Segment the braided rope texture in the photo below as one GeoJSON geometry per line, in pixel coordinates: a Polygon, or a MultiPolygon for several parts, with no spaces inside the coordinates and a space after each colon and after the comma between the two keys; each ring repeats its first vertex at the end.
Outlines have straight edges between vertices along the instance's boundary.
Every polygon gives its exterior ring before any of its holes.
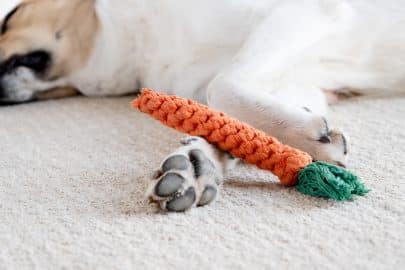
{"type": "Polygon", "coordinates": [[[277,139],[238,120],[230,117],[221,112],[215,110],[191,100],[156,92],[150,89],[143,89],[139,97],[133,101],[132,106],[142,112],[150,115],[164,124],[181,132],[196,136],[204,137],[208,141],[216,146],[220,149],[226,151],[248,163],[253,164],[262,169],[268,170],[279,177],[281,183],[286,186],[291,186],[296,185],[299,171],[311,163],[312,159],[309,154],[281,143],[277,139]]]}

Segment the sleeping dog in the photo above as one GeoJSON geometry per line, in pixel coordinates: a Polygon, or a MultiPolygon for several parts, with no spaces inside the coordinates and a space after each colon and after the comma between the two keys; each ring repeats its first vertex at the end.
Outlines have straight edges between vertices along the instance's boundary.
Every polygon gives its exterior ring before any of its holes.
{"type": "MultiPolygon", "coordinates": [[[[346,137],[340,130],[330,128],[325,117],[328,103],[336,102],[341,95],[389,95],[398,94],[405,90],[405,5],[403,0],[265,0],[207,0],[201,1],[177,0],[173,1],[161,0],[28,0],[17,3],[13,0],[1,0],[0,9],[6,15],[1,23],[0,44],[0,104],[14,104],[41,99],[68,96],[78,92],[87,96],[112,96],[134,93],[142,87],[151,87],[206,103],[275,136],[283,142],[309,152],[315,160],[324,160],[343,167],[347,164],[348,146],[346,137]]],[[[164,160],[149,191],[150,198],[168,210],[182,211],[194,206],[207,204],[214,199],[225,172],[235,161],[215,149],[200,138],[191,137],[183,140],[183,145],[164,160]]]]}

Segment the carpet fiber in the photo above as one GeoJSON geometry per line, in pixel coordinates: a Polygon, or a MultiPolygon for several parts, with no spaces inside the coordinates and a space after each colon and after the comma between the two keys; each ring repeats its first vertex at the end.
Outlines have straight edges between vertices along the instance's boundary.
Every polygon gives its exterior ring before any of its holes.
{"type": "Polygon", "coordinates": [[[163,127],[128,107],[131,98],[93,99],[80,97],[70,99],[0,108],[0,269],[232,269],[399,269],[405,265],[405,183],[404,179],[405,127],[405,98],[354,100],[332,107],[331,122],[344,128],[351,136],[351,160],[349,168],[357,173],[372,191],[366,196],[351,202],[336,202],[308,197],[277,184],[276,179],[268,173],[247,167],[241,167],[232,172],[225,184],[220,198],[210,206],[196,209],[184,214],[169,214],[160,212],[146,201],[144,192],[153,170],[166,155],[178,146],[178,140],[182,135],[163,127]]]}

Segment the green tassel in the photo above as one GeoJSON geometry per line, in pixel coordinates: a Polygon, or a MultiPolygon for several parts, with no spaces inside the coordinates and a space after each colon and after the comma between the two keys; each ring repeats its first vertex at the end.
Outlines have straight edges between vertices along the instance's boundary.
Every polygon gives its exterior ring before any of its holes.
{"type": "Polygon", "coordinates": [[[360,195],[362,196],[370,191],[360,182],[360,180],[357,176],[342,168],[323,162],[313,162],[299,172],[298,181],[296,188],[298,191],[307,195],[318,197],[330,198],[339,201],[348,200],[352,200],[354,195],[360,195]]]}

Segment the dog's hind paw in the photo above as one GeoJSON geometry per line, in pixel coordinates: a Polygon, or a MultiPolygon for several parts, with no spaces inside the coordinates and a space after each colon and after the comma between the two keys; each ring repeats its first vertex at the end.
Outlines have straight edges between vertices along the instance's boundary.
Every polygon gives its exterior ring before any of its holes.
{"type": "Polygon", "coordinates": [[[175,212],[182,212],[196,206],[204,206],[214,201],[218,194],[220,185],[223,178],[223,166],[220,159],[220,153],[211,145],[207,143],[204,139],[196,137],[189,137],[181,141],[183,145],[174,152],[164,159],[160,167],[156,172],[152,183],[151,183],[147,194],[150,202],[156,203],[164,210],[175,212]]]}

